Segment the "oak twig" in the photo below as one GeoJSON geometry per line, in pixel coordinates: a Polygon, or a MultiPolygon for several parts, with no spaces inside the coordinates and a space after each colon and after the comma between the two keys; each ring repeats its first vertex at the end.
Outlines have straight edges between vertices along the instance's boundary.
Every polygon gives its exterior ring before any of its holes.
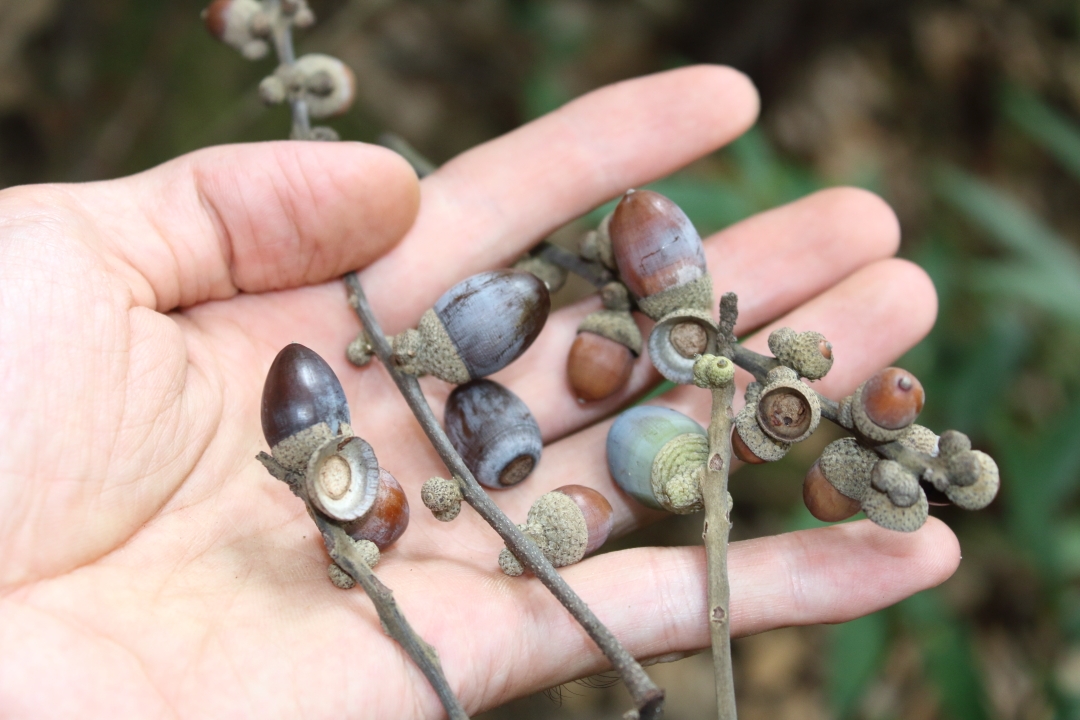
{"type": "Polygon", "coordinates": [[[496,505],[479,484],[451,443],[432,412],[416,378],[400,371],[391,360],[392,350],[368,302],[356,273],[349,273],[344,278],[350,293],[349,301],[363,325],[374,351],[392,377],[420,425],[452,475],[459,479],[462,496],[499,535],[518,560],[539,579],[577,621],[600,648],[623,680],[637,708],[625,716],[642,720],[661,717],[665,692],[655,685],[639,664],[555,570],[532,539],[525,535],[496,505]]]}
{"type": "MultiPolygon", "coordinates": [[[[267,7],[270,17],[274,18],[272,30],[273,45],[280,64],[288,66],[294,65],[296,60],[292,36],[292,20],[281,11],[281,0],[268,0],[267,7]]],[[[291,137],[295,139],[306,139],[310,134],[311,126],[309,113],[306,102],[302,99],[291,99],[290,104],[292,120],[292,128],[291,137]]]]}
{"type": "Polygon", "coordinates": [[[571,252],[548,241],[543,241],[532,253],[550,262],[581,277],[598,289],[617,279],[616,276],[599,263],[587,261],[576,254],[571,252]]]}
{"type": "Polygon", "coordinates": [[[295,494],[303,500],[310,516],[318,528],[330,558],[362,587],[374,605],[384,629],[406,652],[427,678],[451,720],[468,720],[468,716],[451,689],[442,669],[436,650],[422,639],[413,629],[398,606],[390,589],[380,581],[343,528],[314,509],[307,497],[301,477],[280,465],[271,455],[261,451],[257,458],[273,476],[285,482],[295,494]]]}

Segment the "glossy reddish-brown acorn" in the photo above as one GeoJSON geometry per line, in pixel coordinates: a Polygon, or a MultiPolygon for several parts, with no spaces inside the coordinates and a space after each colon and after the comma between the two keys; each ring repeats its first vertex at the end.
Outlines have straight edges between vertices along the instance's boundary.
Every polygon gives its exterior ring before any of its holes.
{"type": "Polygon", "coordinates": [[[592,332],[584,331],[578,334],[569,352],[567,364],[568,379],[575,396],[584,401],[598,401],[613,395],[626,385],[633,369],[634,355],[625,345],[592,332]]]}
{"type": "Polygon", "coordinates": [[[731,440],[732,452],[738,459],[749,464],[764,464],[766,461],[759,457],[748,447],[739,434],[737,429],[732,428],[731,440]]]}
{"type": "Polygon", "coordinates": [[[829,483],[820,467],[820,462],[815,462],[805,476],[803,487],[803,495],[804,503],[814,517],[824,522],[837,522],[848,518],[860,511],[861,507],[857,501],[842,494],[833,485],[829,483]]]}
{"type": "Polygon", "coordinates": [[[897,430],[910,426],[922,410],[925,397],[922,385],[914,375],[900,368],[890,367],[879,371],[867,381],[862,390],[861,401],[868,417],[876,425],[891,430],[897,430]]]}
{"type": "Polygon", "coordinates": [[[700,236],[687,216],[675,203],[658,193],[647,190],[628,191],[616,207],[609,228],[613,251],[621,280],[635,297],[644,298],[698,279],[707,272],[704,250],[700,236]]]}
{"type": "Polygon", "coordinates": [[[607,499],[599,492],[591,488],[580,485],[566,485],[554,490],[571,498],[582,512],[588,532],[588,540],[584,555],[588,555],[601,547],[611,534],[613,527],[614,520],[612,507],[607,499]]]}
{"type": "Polygon", "coordinates": [[[402,535],[409,523],[410,513],[407,497],[400,485],[392,475],[380,467],[379,486],[374,504],[369,512],[362,517],[345,525],[344,530],[355,539],[366,539],[374,543],[380,550],[384,550],[402,535]]]}

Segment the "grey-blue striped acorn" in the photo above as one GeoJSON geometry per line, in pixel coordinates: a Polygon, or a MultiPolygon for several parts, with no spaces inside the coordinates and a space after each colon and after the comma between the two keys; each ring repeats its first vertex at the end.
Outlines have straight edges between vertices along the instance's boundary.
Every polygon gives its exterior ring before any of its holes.
{"type": "Polygon", "coordinates": [[[695,512],[702,507],[700,483],[708,454],[707,433],[697,422],[677,411],[655,406],[638,406],[623,412],[609,430],[607,441],[607,458],[609,471],[620,488],[646,506],[680,514],[695,512]]]}
{"type": "Polygon", "coordinates": [[[497,270],[472,276],[452,287],[421,318],[417,329],[405,331],[393,339],[393,361],[405,372],[415,375],[431,374],[450,383],[461,384],[493,374],[520,356],[531,345],[545,324],[550,308],[550,296],[544,283],[531,273],[518,270],[497,270]]]}
{"type": "Polygon", "coordinates": [[[444,423],[448,437],[478,481],[483,485],[493,488],[507,487],[519,483],[529,475],[539,461],[543,446],[540,429],[530,410],[520,398],[500,384],[489,380],[475,380],[457,387],[450,395],[445,406],[444,423]]]}

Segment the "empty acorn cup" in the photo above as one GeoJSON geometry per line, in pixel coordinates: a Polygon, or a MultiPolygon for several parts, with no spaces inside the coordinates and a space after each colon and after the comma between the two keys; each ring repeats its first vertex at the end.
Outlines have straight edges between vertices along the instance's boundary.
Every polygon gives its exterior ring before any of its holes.
{"type": "Polygon", "coordinates": [[[696,421],[674,410],[655,406],[638,406],[621,413],[609,430],[606,447],[608,468],[616,484],[636,500],[647,506],[679,514],[691,513],[701,509],[702,501],[700,484],[708,454],[707,432],[696,421]]]}
{"type": "Polygon", "coordinates": [[[447,400],[444,416],[444,425],[448,437],[478,481],[486,487],[499,488],[515,485],[528,477],[540,459],[543,443],[539,427],[530,410],[520,398],[500,384],[489,380],[475,380],[455,388],[447,400]]]}

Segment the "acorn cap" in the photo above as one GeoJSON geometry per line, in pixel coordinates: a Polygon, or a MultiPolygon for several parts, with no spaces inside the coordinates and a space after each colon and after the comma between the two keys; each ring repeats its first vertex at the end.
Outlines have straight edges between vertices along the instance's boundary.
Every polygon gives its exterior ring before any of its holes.
{"type": "Polygon", "coordinates": [[[892,503],[898,507],[905,508],[912,506],[917,502],[922,491],[917,478],[897,461],[883,459],[876,463],[871,473],[871,484],[872,488],[887,495],[892,503]]]}
{"type": "Polygon", "coordinates": [[[460,512],[463,498],[459,483],[455,480],[451,480],[439,477],[432,477],[422,485],[421,498],[423,503],[433,514],[436,519],[442,522],[448,522],[456,518],[460,512]]]}
{"type": "Polygon", "coordinates": [[[834,441],[827,445],[818,461],[821,470],[827,481],[839,492],[845,496],[861,503],[870,491],[871,473],[880,456],[872,450],[860,444],[855,438],[848,437],[834,441]]]}
{"type": "Polygon", "coordinates": [[[925,493],[920,489],[918,497],[915,503],[908,507],[899,507],[892,503],[886,494],[871,487],[862,503],[863,509],[869,519],[879,526],[899,532],[913,532],[922,527],[928,516],[928,503],[925,493]]]}
{"type": "Polygon", "coordinates": [[[813,331],[798,333],[789,328],[785,327],[771,333],[768,340],[770,349],[780,363],[796,371],[799,376],[815,381],[825,376],[833,365],[833,354],[832,347],[821,333],[813,331]]]}
{"type": "Polygon", "coordinates": [[[795,371],[785,367],[777,367],[769,372],[766,383],[757,402],[756,413],[757,420],[764,433],[779,442],[796,443],[808,438],[817,428],[820,423],[821,415],[820,402],[816,393],[799,380],[795,371]]]}
{"type": "Polygon", "coordinates": [[[618,343],[628,348],[635,357],[640,355],[642,347],[642,336],[639,328],[629,311],[620,311],[604,309],[592,312],[582,320],[578,328],[578,333],[590,332],[618,343]]]}
{"type": "Polygon", "coordinates": [[[695,359],[699,355],[715,351],[718,330],[715,323],[708,312],[691,308],[684,308],[667,314],[656,323],[649,336],[649,355],[654,366],[666,379],[678,384],[689,384],[693,382],[693,368],[695,359]]]}
{"type": "Polygon", "coordinates": [[[297,58],[291,70],[302,78],[302,99],[306,102],[310,116],[315,119],[337,116],[347,111],[355,98],[356,77],[349,67],[339,59],[322,53],[310,53],[297,58]]]}
{"type": "Polygon", "coordinates": [[[341,521],[351,521],[362,517],[370,511],[374,505],[379,491],[381,470],[371,445],[361,438],[355,436],[346,438],[334,437],[323,444],[311,457],[306,469],[304,482],[307,495],[313,506],[329,517],[341,521]]]}
{"type": "Polygon", "coordinates": [[[951,485],[945,489],[945,493],[950,500],[959,507],[969,510],[979,510],[990,504],[996,496],[1000,486],[1000,480],[999,471],[996,463],[989,455],[977,450],[971,451],[978,462],[980,471],[975,482],[970,485],[964,486],[951,485]]]}
{"type": "Polygon", "coordinates": [[[765,462],[772,462],[782,459],[791,447],[791,443],[780,442],[765,434],[757,419],[757,402],[750,403],[748,392],[748,403],[736,416],[734,423],[735,429],[743,443],[751,453],[765,462]]]}

